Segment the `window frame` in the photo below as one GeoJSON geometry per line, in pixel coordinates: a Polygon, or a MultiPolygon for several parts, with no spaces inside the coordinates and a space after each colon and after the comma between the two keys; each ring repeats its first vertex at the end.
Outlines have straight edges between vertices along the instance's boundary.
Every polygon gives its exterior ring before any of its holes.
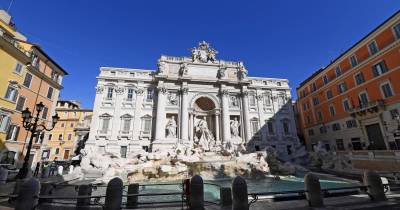
{"type": "Polygon", "coordinates": [[[29,88],[31,87],[32,81],[33,79],[33,75],[27,72],[26,72],[23,83],[22,84],[24,87],[29,88]],[[27,80],[27,76],[29,75],[30,77],[29,84],[25,84],[27,80]]]}
{"type": "Polygon", "coordinates": [[[24,68],[23,64],[17,61],[17,62],[14,68],[14,73],[21,75],[23,71],[23,66],[24,68]],[[16,70],[19,69],[19,71],[16,70]],[[18,68],[19,67],[21,68],[18,68]]]}
{"type": "Polygon", "coordinates": [[[357,66],[359,64],[358,61],[356,54],[351,54],[353,55],[349,56],[349,62],[351,67],[353,68],[357,66]]]}
{"type": "Polygon", "coordinates": [[[358,95],[359,102],[363,102],[361,96],[363,94],[367,95],[366,96],[367,102],[366,104],[360,104],[360,106],[367,105],[370,101],[369,97],[368,92],[364,90],[364,91],[359,92],[358,95]]]}
{"type": "Polygon", "coordinates": [[[46,97],[49,99],[52,99],[53,98],[54,88],[50,86],[49,85],[46,97]],[[50,93],[50,97],[49,95],[50,93]]]}
{"type": "Polygon", "coordinates": [[[364,83],[365,83],[365,78],[363,72],[359,72],[355,74],[354,75],[353,77],[356,85],[360,85],[364,83]],[[359,78],[362,78],[362,80],[359,84],[358,76],[362,76],[359,78]]]}
{"type": "Polygon", "coordinates": [[[9,84],[6,90],[6,92],[4,98],[9,101],[16,102],[19,95],[18,87],[17,87],[14,85],[13,84],[9,84]],[[13,92],[9,93],[9,91],[11,88],[13,92]],[[9,97],[6,96],[9,95],[9,97]]]}
{"type": "Polygon", "coordinates": [[[370,42],[367,46],[369,53],[370,56],[374,55],[379,52],[379,48],[377,42],[374,40],[370,42]],[[374,50],[369,46],[374,45],[375,49],[374,50]]]}
{"type": "Polygon", "coordinates": [[[332,118],[333,117],[336,115],[336,109],[334,104],[330,104],[329,107],[329,112],[332,118]],[[333,109],[333,114],[332,112],[333,109]]]}
{"type": "Polygon", "coordinates": [[[335,76],[338,77],[342,75],[342,70],[339,64],[337,67],[336,65],[335,72],[335,76]]]}
{"type": "Polygon", "coordinates": [[[386,99],[391,97],[395,95],[395,93],[394,92],[390,81],[385,81],[380,83],[380,88],[381,94],[383,99],[386,99]],[[390,90],[391,95],[390,96],[386,96],[385,93],[384,89],[383,91],[383,86],[386,86],[384,85],[388,85],[388,86],[390,90]]]}
{"type": "Polygon", "coordinates": [[[346,98],[342,100],[342,104],[343,110],[347,112],[350,111],[351,107],[350,100],[347,98],[346,98]],[[348,108],[346,108],[345,103],[346,102],[347,102],[348,108]]]}
{"type": "Polygon", "coordinates": [[[396,39],[400,39],[400,22],[399,22],[395,24],[394,25],[392,28],[394,35],[396,39]],[[396,30],[397,27],[398,30],[396,30]]]}
{"type": "Polygon", "coordinates": [[[20,111],[22,112],[24,109],[26,101],[26,97],[20,95],[17,100],[16,103],[16,105],[15,110],[20,111]],[[24,99],[23,103],[20,109],[19,108],[20,103],[19,105],[19,103],[22,98],[24,99]]]}

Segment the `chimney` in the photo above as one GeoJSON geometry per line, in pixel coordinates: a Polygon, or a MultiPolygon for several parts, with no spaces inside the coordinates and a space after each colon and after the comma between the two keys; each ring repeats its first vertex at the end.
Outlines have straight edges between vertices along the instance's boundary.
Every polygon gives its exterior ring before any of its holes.
{"type": "Polygon", "coordinates": [[[4,22],[8,25],[10,24],[11,20],[11,16],[4,10],[0,10],[0,20],[4,22]]]}

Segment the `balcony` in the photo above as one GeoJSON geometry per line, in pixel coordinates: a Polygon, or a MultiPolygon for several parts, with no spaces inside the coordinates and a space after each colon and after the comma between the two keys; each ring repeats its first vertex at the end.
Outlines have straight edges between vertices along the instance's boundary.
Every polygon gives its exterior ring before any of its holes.
{"type": "Polygon", "coordinates": [[[21,62],[25,64],[27,64],[31,62],[31,52],[26,50],[21,46],[20,41],[16,40],[5,32],[4,30],[0,29],[0,47],[4,49],[7,53],[11,55],[21,62]]]}
{"type": "Polygon", "coordinates": [[[349,109],[349,112],[351,116],[355,118],[358,117],[362,117],[367,115],[370,114],[378,113],[384,110],[384,101],[382,100],[378,100],[376,101],[368,102],[367,104],[363,104],[357,107],[349,109]]]}

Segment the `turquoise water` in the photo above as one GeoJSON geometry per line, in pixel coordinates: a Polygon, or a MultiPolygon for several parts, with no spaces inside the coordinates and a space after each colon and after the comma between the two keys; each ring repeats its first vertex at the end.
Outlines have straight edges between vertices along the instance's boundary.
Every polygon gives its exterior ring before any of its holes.
{"type": "MultiPolygon", "coordinates": [[[[248,193],[274,192],[285,191],[300,190],[304,190],[304,179],[302,174],[297,176],[282,176],[280,180],[269,179],[255,180],[246,180],[248,187],[248,193]]],[[[219,201],[219,197],[220,187],[231,187],[232,179],[226,179],[222,180],[204,180],[204,188],[205,200],[208,201],[215,202],[219,201]]],[[[142,184],[145,186],[140,186],[140,193],[149,193],[172,192],[182,192],[182,183],[170,183],[163,183],[166,184],[172,184],[170,185],[159,185],[156,183],[146,183],[151,185],[142,184]]],[[[320,176],[320,183],[322,189],[330,188],[347,187],[359,185],[357,182],[332,177],[320,176]]],[[[182,198],[179,196],[163,196],[162,198],[158,197],[140,197],[138,202],[150,202],[156,198],[158,200],[162,199],[164,201],[179,200],[182,198]]]]}

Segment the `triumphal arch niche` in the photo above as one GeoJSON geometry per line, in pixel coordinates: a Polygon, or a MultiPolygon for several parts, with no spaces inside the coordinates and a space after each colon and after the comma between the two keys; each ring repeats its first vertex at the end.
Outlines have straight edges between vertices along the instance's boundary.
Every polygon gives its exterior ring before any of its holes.
{"type": "Polygon", "coordinates": [[[147,70],[105,67],[101,67],[97,85],[93,121],[87,144],[98,147],[109,152],[119,153],[123,156],[130,152],[143,150],[154,151],[175,148],[179,145],[191,148],[199,148],[204,151],[225,150],[231,151],[240,149],[255,150],[263,150],[268,146],[275,147],[279,154],[289,154],[297,142],[296,131],[290,99],[290,90],[287,79],[249,77],[244,63],[240,61],[227,61],[217,58],[218,52],[204,41],[199,43],[197,47],[190,49],[189,57],[162,56],[157,60],[157,70],[147,70]]]}

